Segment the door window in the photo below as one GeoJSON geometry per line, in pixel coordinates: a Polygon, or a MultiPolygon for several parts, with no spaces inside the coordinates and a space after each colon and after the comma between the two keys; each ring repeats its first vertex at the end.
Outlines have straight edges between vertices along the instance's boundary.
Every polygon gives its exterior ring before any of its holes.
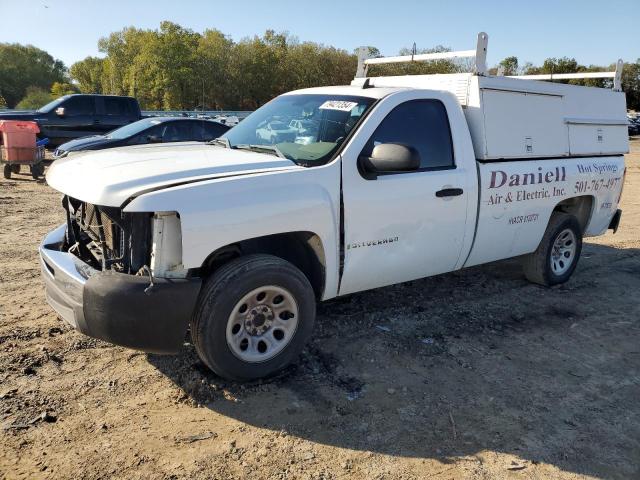
{"type": "Polygon", "coordinates": [[[125,98],[110,97],[108,96],[104,98],[105,114],[111,116],[127,116],[131,114],[130,109],[130,102],[125,98]]]}
{"type": "Polygon", "coordinates": [[[127,144],[132,145],[146,144],[149,143],[149,137],[155,137],[162,140],[164,125],[157,125],[147,129],[132,137],[128,140],[127,144]]]}
{"type": "Polygon", "coordinates": [[[163,142],[178,142],[191,140],[194,138],[194,134],[192,122],[188,121],[175,121],[173,122],[169,122],[166,126],[162,138],[163,142]]]}
{"type": "Polygon", "coordinates": [[[94,100],[92,97],[84,96],[73,96],[61,105],[65,110],[65,116],[88,116],[94,114],[94,100]]]}
{"type": "Polygon", "coordinates": [[[452,142],[450,128],[445,106],[439,100],[415,100],[400,104],[391,111],[380,124],[363,149],[362,155],[370,156],[375,146],[384,143],[398,143],[413,147],[419,152],[421,161],[420,170],[438,170],[455,168],[452,142]]]}
{"type": "Polygon", "coordinates": [[[210,141],[214,139],[219,137],[229,130],[226,126],[217,123],[211,122],[203,122],[203,126],[204,132],[202,139],[204,141],[210,141]]]}

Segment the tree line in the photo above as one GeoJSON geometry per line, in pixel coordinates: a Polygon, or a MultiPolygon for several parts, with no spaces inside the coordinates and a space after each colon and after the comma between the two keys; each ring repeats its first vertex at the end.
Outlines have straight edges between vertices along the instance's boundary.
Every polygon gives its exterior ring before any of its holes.
{"type": "MultiPolygon", "coordinates": [[[[302,42],[288,34],[268,30],[262,35],[235,41],[218,30],[208,29],[200,33],[165,20],[157,29],[126,28],[101,39],[98,44],[102,57],[88,57],[68,67],[46,52],[30,45],[0,43],[0,107],[36,108],[59,96],[72,92],[113,94],[135,96],[145,110],[253,110],[281,93],[300,88],[328,85],[348,84],[355,74],[357,63],[356,54],[314,42],[302,42]]],[[[520,64],[517,57],[507,57],[489,72],[507,75],[549,73],[569,73],[615,69],[615,65],[580,65],[574,58],[548,58],[542,65],[520,64]]],[[[372,66],[368,73],[373,76],[383,74],[453,73],[471,70],[469,61],[441,60],[432,62],[372,66]]],[[[640,58],[633,63],[626,63],[623,75],[623,87],[627,94],[627,107],[640,110],[640,58]]],[[[582,80],[570,82],[598,86],[609,86],[610,80],[582,80]]],[[[429,49],[417,49],[415,53],[447,51],[447,47],[437,46],[429,49]]],[[[369,47],[372,56],[380,53],[375,47],[369,47]]],[[[404,49],[399,54],[411,54],[410,49],[404,49]]]]}

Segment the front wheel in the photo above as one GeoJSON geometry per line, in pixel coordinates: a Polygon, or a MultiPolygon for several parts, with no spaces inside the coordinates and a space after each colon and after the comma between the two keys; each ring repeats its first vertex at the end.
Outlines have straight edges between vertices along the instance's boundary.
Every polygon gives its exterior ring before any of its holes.
{"type": "Polygon", "coordinates": [[[575,216],[555,211],[552,215],[544,235],[536,251],[526,256],[523,263],[525,275],[529,281],[543,285],[550,286],[566,282],[571,276],[577,265],[581,253],[582,243],[582,230],[575,216]]]}
{"type": "Polygon", "coordinates": [[[233,260],[216,271],[204,285],[197,304],[191,324],[192,339],[198,355],[217,375],[234,380],[250,380],[268,376],[283,368],[298,356],[311,333],[315,317],[315,299],[314,292],[306,276],[291,263],[272,255],[249,255],[233,260]]]}
{"type": "Polygon", "coordinates": [[[8,164],[5,164],[3,170],[3,175],[5,179],[9,179],[11,178],[12,170],[12,166],[8,164]]]}

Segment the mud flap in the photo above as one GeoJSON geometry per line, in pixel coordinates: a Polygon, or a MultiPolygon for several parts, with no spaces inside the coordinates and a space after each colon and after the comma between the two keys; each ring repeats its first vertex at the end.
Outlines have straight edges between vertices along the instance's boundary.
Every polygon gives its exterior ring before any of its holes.
{"type": "Polygon", "coordinates": [[[609,229],[613,230],[614,235],[617,232],[621,218],[622,210],[618,208],[612,219],[608,228],[609,229]]]}

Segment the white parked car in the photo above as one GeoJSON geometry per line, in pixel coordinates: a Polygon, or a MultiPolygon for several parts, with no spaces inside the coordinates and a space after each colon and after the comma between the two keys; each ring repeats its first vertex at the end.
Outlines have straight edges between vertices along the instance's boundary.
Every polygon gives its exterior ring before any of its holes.
{"type": "Polygon", "coordinates": [[[296,135],[293,143],[304,144],[309,144],[315,142],[318,134],[318,129],[319,125],[312,120],[308,119],[293,119],[288,125],[296,131],[296,135]]]}
{"type": "Polygon", "coordinates": [[[273,145],[281,142],[294,141],[298,131],[283,121],[271,119],[267,120],[262,125],[255,129],[255,137],[258,144],[266,143],[273,145]]]}
{"type": "MultiPolygon", "coordinates": [[[[211,145],[182,144],[129,147],[84,154],[55,162],[46,175],[49,185],[63,193],[67,221],[45,237],[39,250],[48,301],[63,319],[87,335],[150,352],[177,353],[189,326],[196,351],[210,368],[224,377],[243,380],[271,375],[295,359],[312,332],[317,301],[518,256],[530,281],[546,286],[567,282],[577,266],[584,238],[618,228],[627,147],[625,99],[617,72],[613,90],[486,75],[486,35],[480,34],[474,74],[365,78],[368,65],[386,60],[360,58],[358,76],[350,86],[314,88],[287,93],[261,107],[211,145]],[[310,115],[319,122],[318,138],[307,144],[296,143],[289,124],[276,119],[310,115]],[[256,136],[266,140],[273,131],[288,133],[276,142],[255,145],[256,136]]],[[[432,59],[428,54],[410,59],[432,59]]]]}

